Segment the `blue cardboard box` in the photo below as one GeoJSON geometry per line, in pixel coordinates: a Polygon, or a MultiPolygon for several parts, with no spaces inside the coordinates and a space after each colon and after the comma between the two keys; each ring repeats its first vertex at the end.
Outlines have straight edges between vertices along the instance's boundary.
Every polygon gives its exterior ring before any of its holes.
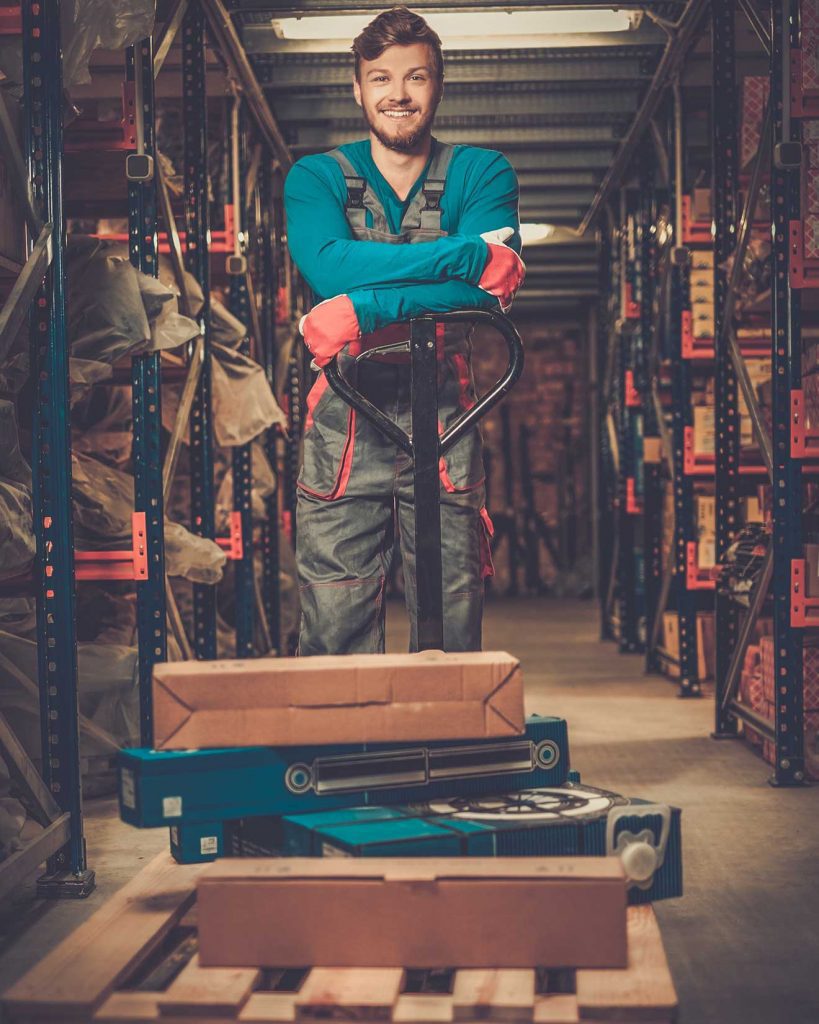
{"type": "Polygon", "coordinates": [[[569,753],[566,722],[559,718],[531,716],[523,736],[477,741],[458,741],[417,744],[291,748],[252,747],[183,751],[157,751],[139,748],[121,750],[119,757],[119,798],[121,819],[140,828],[221,821],[258,816],[277,816],[359,805],[402,803],[443,795],[474,795],[500,790],[507,791],[534,786],[561,785],[569,773],[569,753]]]}
{"type": "Polygon", "coordinates": [[[682,895],[682,868],[680,810],[630,799],[586,786],[570,785],[561,788],[543,788],[506,794],[428,801],[419,805],[350,810],[283,817],[281,827],[281,851],[288,856],[514,856],[620,855],[630,881],[629,900],[635,904],[682,895]]]}

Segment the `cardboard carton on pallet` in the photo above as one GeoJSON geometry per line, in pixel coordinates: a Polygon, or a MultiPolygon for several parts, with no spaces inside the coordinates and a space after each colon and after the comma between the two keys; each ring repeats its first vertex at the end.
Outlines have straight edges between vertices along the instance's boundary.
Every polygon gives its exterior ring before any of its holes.
{"type": "Polygon", "coordinates": [[[165,853],[155,859],[2,996],[2,1011],[11,1024],[40,1024],[45,1021],[78,1024],[118,1024],[169,1020],[234,1020],[255,1024],[284,1024],[315,1019],[373,1019],[400,1024],[502,1019],[507,1022],[606,1020],[639,1020],[670,1024],[675,1019],[677,999],[652,907],[630,907],[627,916],[628,965],[623,969],[554,970],[543,964],[539,969],[469,969],[430,973],[396,968],[325,968],[268,972],[255,968],[208,968],[201,965],[197,952],[195,882],[203,867],[179,867],[165,853]]]}
{"type": "Polygon", "coordinates": [[[308,963],[320,966],[437,968],[442,967],[625,967],[627,962],[626,929],[626,881],[622,865],[616,858],[490,858],[251,858],[217,861],[198,879],[199,962],[214,967],[297,967],[308,963]]]}
{"type": "Polygon", "coordinates": [[[231,661],[160,663],[155,666],[153,680],[154,748],[158,750],[239,746],[276,746],[456,739],[522,735],[525,729],[522,675],[519,660],[504,652],[446,653],[439,650],[411,654],[357,655],[283,659],[271,658],[231,661]]]}

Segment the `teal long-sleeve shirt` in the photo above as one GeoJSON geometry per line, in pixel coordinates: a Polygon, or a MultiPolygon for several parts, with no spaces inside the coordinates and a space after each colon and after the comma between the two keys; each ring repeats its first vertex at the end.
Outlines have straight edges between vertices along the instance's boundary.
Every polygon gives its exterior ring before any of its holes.
{"type": "MultiPolygon", "coordinates": [[[[517,176],[506,158],[499,152],[466,146],[455,146],[441,203],[443,238],[411,246],[356,239],[345,215],[346,187],[343,173],[335,160],[324,153],[303,158],[292,167],[285,182],[284,196],[288,228],[288,243],[293,259],[319,300],[346,293],[353,303],[362,330],[365,334],[389,323],[404,321],[423,312],[444,312],[467,308],[498,308],[497,300],[477,287],[488,254],[481,233],[511,226],[516,232],[508,244],[520,252],[517,176]]],[[[369,182],[382,204],[391,231],[397,233],[407,207],[425,181],[429,163],[402,202],[372,160],[369,138],[340,147],[359,174],[369,182]]],[[[371,214],[367,210],[367,222],[371,227],[371,214]]]]}

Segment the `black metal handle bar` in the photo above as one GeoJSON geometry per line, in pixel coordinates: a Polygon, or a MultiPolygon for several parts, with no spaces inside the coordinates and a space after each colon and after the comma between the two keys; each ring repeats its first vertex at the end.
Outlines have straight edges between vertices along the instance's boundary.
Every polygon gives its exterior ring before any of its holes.
{"type": "MultiPolygon", "coordinates": [[[[524,352],[521,338],[513,324],[505,315],[491,311],[477,309],[438,314],[430,314],[415,318],[413,322],[424,321],[430,323],[467,323],[483,322],[493,327],[503,336],[509,350],[509,361],[506,371],[497,383],[468,410],[463,413],[439,437],[439,454],[443,455],[501,400],[519,378],[523,370],[524,352]]],[[[414,453],[411,437],[349,383],[339,370],[336,356],[324,368],[328,383],[335,393],[369,420],[384,435],[412,457],[414,453]]]]}

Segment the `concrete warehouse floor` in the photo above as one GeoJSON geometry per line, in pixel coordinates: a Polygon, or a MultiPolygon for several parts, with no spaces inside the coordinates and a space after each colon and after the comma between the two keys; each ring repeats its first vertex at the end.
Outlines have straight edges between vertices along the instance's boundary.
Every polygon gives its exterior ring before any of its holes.
{"type": "MultiPolygon", "coordinates": [[[[563,716],[568,720],[573,763],[588,784],[682,806],[686,895],[682,899],[656,905],[680,998],[682,1024],[816,1024],[819,1016],[819,785],[803,790],[774,790],[767,785],[768,767],[740,742],[709,740],[713,700],[679,701],[674,686],[662,678],[643,676],[641,657],[618,655],[614,646],[598,642],[597,607],[590,602],[539,600],[491,601],[486,616],[484,647],[514,651],[524,663],[529,711],[563,716]]],[[[98,889],[86,902],[48,904],[34,899],[30,887],[0,910],[0,991],[4,989],[167,844],[166,831],[136,831],[119,823],[114,799],[92,801],[86,805],[89,863],[97,871],[98,889]]],[[[389,632],[391,649],[406,649],[400,608],[394,607],[389,632]]]]}

